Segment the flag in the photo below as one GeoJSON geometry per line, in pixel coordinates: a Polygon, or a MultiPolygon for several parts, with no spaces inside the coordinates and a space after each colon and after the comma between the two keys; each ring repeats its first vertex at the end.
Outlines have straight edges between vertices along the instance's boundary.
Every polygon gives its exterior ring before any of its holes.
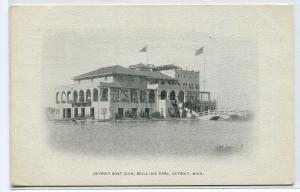
{"type": "Polygon", "coordinates": [[[201,49],[196,50],[195,55],[196,56],[201,55],[203,53],[204,49],[204,47],[199,48],[201,49]]]}
{"type": "Polygon", "coordinates": [[[146,45],[139,51],[137,52],[147,52],[147,45],[146,45]]]}

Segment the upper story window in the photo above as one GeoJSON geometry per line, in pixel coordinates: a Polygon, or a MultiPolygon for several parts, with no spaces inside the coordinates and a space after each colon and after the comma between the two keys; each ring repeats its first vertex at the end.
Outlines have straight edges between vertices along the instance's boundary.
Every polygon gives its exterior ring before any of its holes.
{"type": "Polygon", "coordinates": [[[111,101],[116,102],[118,102],[120,99],[120,93],[118,88],[111,88],[110,94],[111,98],[111,101]]]}
{"type": "Polygon", "coordinates": [[[101,88],[100,91],[100,101],[108,101],[108,88],[101,88]]]}
{"type": "Polygon", "coordinates": [[[91,102],[91,92],[88,88],[88,90],[86,90],[86,102],[91,102]]]}
{"type": "Polygon", "coordinates": [[[57,92],[56,95],[56,102],[57,104],[60,103],[59,96],[59,92],[57,92]]]}
{"type": "Polygon", "coordinates": [[[138,101],[138,94],[136,89],[131,89],[130,92],[130,98],[131,102],[137,103],[138,101]]]}
{"type": "Polygon", "coordinates": [[[96,89],[93,89],[93,101],[96,102],[97,102],[99,98],[98,95],[98,89],[94,88],[96,89]]]}
{"type": "Polygon", "coordinates": [[[67,94],[67,103],[72,103],[71,95],[71,91],[68,91],[67,94]]]}
{"type": "Polygon", "coordinates": [[[66,97],[65,92],[62,92],[61,95],[61,103],[66,103],[66,97]]]}
{"type": "Polygon", "coordinates": [[[84,94],[83,90],[80,90],[79,93],[79,102],[84,102],[84,94]]]}

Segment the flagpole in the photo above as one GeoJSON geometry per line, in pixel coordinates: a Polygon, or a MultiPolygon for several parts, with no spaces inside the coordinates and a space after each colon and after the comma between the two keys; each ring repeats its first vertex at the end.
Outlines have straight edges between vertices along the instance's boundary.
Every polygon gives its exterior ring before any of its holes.
{"type": "Polygon", "coordinates": [[[204,84],[204,91],[206,91],[206,75],[205,62],[205,46],[203,49],[203,57],[204,71],[204,79],[203,84],[204,82],[203,86],[204,84]]]}
{"type": "Polygon", "coordinates": [[[148,48],[146,52],[147,60],[147,68],[148,66],[148,48]]]}

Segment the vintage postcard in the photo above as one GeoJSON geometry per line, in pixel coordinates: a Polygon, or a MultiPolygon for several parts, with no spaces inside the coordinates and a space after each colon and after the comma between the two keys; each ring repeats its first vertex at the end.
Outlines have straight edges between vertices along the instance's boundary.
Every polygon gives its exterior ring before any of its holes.
{"type": "Polygon", "coordinates": [[[19,6],[11,6],[11,50],[11,184],[15,187],[38,186],[180,186],[217,185],[293,185],[293,28],[293,7],[289,5],[113,5],[75,6],[19,6]]]}

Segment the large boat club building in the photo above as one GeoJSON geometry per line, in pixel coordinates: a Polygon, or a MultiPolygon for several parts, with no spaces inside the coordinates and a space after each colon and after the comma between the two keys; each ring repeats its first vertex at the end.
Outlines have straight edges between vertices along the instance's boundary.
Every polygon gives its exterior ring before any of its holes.
{"type": "Polygon", "coordinates": [[[174,112],[175,107],[181,106],[186,100],[197,100],[210,101],[210,92],[200,92],[199,79],[199,71],[194,71],[184,70],[174,65],[163,65],[159,66],[140,64],[136,65],[131,65],[127,68],[118,65],[100,68],[96,70],[77,76],[73,78],[74,83],[72,85],[56,87],[55,92],[55,97],[56,101],[55,108],[55,119],[61,119],[87,117],[100,120],[113,118],[117,115],[122,116],[127,111],[138,114],[143,113],[147,116],[155,112],[159,112],[164,117],[170,117],[174,112]]]}

